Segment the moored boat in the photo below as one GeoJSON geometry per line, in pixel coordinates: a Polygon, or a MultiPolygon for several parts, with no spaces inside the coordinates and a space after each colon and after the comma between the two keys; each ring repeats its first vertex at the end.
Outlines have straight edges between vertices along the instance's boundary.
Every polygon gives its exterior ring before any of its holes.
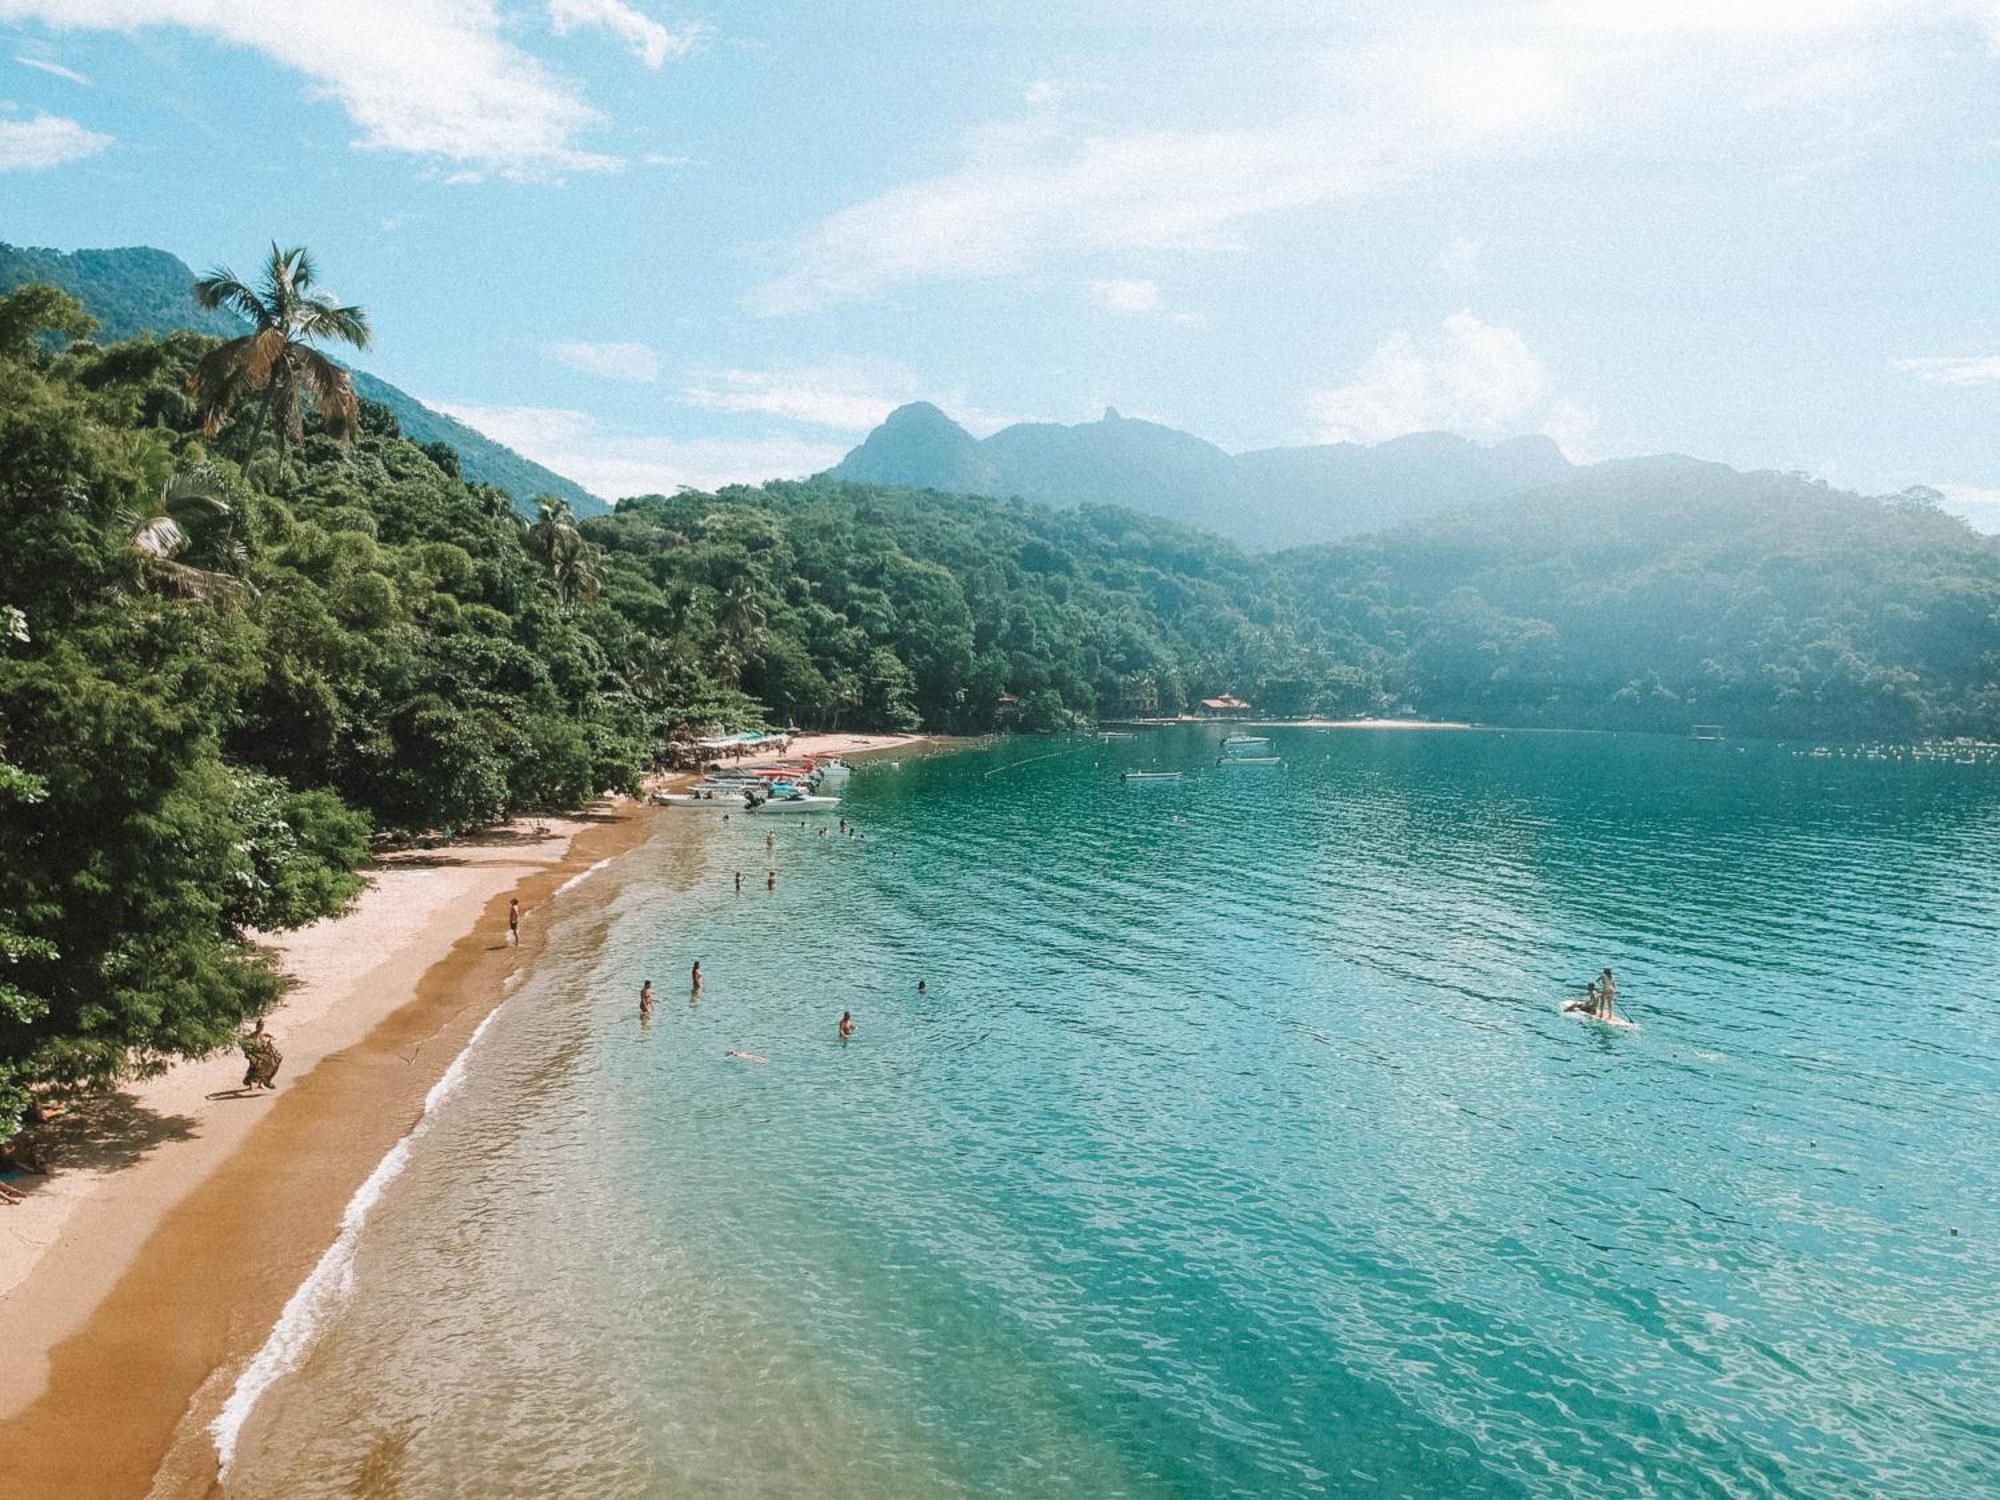
{"type": "Polygon", "coordinates": [[[838,806],[841,798],[833,796],[818,796],[794,788],[774,790],[769,797],[751,796],[746,802],[745,810],[750,814],[811,813],[825,813],[838,806]]]}
{"type": "Polygon", "coordinates": [[[1274,755],[1268,756],[1226,755],[1218,758],[1217,766],[1281,766],[1283,762],[1282,758],[1274,755]]]}
{"type": "Polygon", "coordinates": [[[1121,782],[1177,782],[1184,776],[1181,771],[1129,771],[1121,772],[1121,782]]]}
{"type": "Polygon", "coordinates": [[[1225,751],[1238,750],[1246,750],[1261,746],[1268,746],[1271,742],[1269,737],[1252,736],[1240,733],[1232,733],[1221,742],[1225,751]]]}

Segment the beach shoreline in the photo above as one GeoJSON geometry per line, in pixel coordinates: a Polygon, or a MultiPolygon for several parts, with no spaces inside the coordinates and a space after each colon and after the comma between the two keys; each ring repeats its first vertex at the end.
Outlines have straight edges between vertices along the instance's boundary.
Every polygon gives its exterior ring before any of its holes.
{"type": "Polygon", "coordinates": [[[286,1057],[276,1094],[245,1096],[238,1088],[243,1062],[231,1052],[187,1063],[88,1103],[64,1123],[53,1175],[26,1181],[27,1201],[0,1211],[0,1348],[0,1494],[84,1496],[209,1494],[215,1489],[214,1453],[174,1439],[200,1410],[216,1404],[336,1234],[348,1201],[421,1114],[424,1098],[540,949],[546,927],[536,914],[566,883],[636,844],[656,826],[655,814],[622,798],[576,817],[517,822],[454,844],[384,856],[354,910],[269,943],[295,984],[271,1022],[286,1057]],[[507,902],[518,895],[527,914],[518,948],[506,942],[507,902]]]}

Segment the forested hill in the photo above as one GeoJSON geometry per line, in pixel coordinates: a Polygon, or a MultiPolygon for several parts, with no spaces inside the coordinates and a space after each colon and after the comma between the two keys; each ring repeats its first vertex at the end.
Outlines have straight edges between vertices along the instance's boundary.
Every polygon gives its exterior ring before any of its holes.
{"type": "Polygon", "coordinates": [[[1493,506],[1471,508],[1341,547],[1299,550],[1276,560],[1302,613],[1366,645],[1392,693],[1431,714],[1504,723],[1685,732],[1693,722],[1721,722],[1733,736],[1849,738],[1971,734],[2000,738],[2000,543],[1937,508],[1934,491],[1871,500],[1793,475],[1740,473],[1717,464],[1658,460],[1604,465],[1577,479],[1493,506]]]}
{"type": "MultiPolygon", "coordinates": [[[[148,247],[60,251],[0,244],[0,295],[34,281],[54,285],[78,298],[100,325],[99,338],[106,343],[184,328],[222,338],[234,337],[245,330],[231,312],[201,308],[190,293],[195,274],[176,255],[148,247]]],[[[605,504],[571,480],[541,466],[372,375],[356,371],[356,392],[393,410],[402,431],[419,442],[442,442],[455,450],[466,477],[504,489],[526,513],[536,496],[547,494],[566,500],[580,515],[601,512],[605,504]]]]}

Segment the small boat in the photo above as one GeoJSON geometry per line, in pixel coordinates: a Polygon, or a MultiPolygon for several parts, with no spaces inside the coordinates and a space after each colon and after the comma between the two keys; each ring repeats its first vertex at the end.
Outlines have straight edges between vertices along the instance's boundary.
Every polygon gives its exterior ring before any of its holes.
{"type": "Polygon", "coordinates": [[[1136,739],[1136,734],[1129,732],[1104,731],[1100,733],[1099,739],[1104,742],[1127,741],[1136,739]]]}
{"type": "Polygon", "coordinates": [[[661,805],[724,811],[741,811],[746,805],[745,788],[731,786],[697,786],[682,792],[660,792],[654,794],[653,801],[661,805]]]}
{"type": "Polygon", "coordinates": [[[768,798],[752,797],[747,799],[745,809],[749,814],[812,813],[825,813],[838,806],[841,801],[840,797],[812,795],[800,790],[794,789],[787,791],[775,791],[768,798]]]}
{"type": "Polygon", "coordinates": [[[1129,771],[1121,772],[1121,782],[1178,782],[1182,777],[1183,773],[1179,771],[1129,771]]]}
{"type": "Polygon", "coordinates": [[[1280,756],[1256,756],[1226,755],[1217,759],[1217,766],[1282,766],[1284,762],[1280,756]]]}
{"type": "Polygon", "coordinates": [[[1265,746],[1271,743],[1269,737],[1251,736],[1239,733],[1232,733],[1221,742],[1224,750],[1240,750],[1258,746],[1265,746]]]}
{"type": "Polygon", "coordinates": [[[825,759],[814,762],[814,771],[818,778],[827,785],[838,786],[845,784],[851,773],[851,768],[845,763],[836,759],[825,759]]]}

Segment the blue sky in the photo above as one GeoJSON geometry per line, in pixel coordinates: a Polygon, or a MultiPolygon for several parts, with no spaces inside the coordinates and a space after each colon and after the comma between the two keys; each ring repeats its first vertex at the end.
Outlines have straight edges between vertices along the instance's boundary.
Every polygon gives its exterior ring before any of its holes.
{"type": "Polygon", "coordinates": [[[369,368],[608,495],[806,472],[830,463],[897,402],[928,397],[981,433],[1011,419],[1088,420],[1108,403],[1243,448],[1448,428],[1481,438],[1546,431],[1578,458],[1679,450],[1748,467],[1800,468],[1873,493],[1931,482],[1991,528],[2000,525],[2000,9],[1994,0],[1554,0],[1534,4],[986,3],[714,4],[629,0],[0,0],[0,238],[64,248],[143,243],[246,271],[269,240],[310,243],[335,291],[370,308],[379,334],[369,368]]]}

